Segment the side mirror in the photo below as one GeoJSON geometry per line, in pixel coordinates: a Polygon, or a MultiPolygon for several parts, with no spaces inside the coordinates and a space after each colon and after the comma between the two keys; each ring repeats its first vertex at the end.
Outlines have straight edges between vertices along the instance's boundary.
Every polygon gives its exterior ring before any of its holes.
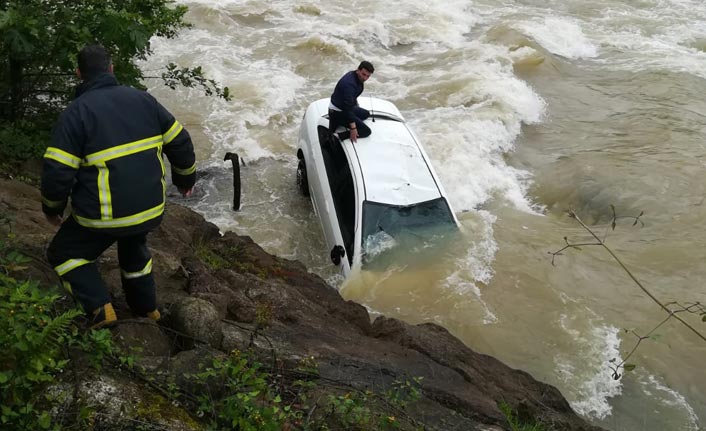
{"type": "Polygon", "coordinates": [[[346,253],[344,247],[340,245],[335,245],[332,249],[330,253],[330,257],[332,262],[336,265],[340,265],[341,261],[341,260],[345,255],[346,253]]]}

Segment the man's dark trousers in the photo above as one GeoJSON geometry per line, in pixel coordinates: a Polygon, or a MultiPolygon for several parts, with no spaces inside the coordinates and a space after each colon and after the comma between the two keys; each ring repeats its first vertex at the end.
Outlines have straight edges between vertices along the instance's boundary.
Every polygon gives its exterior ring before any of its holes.
{"type": "MultiPolygon", "coordinates": [[[[358,138],[364,138],[370,136],[371,130],[364,122],[364,120],[370,117],[370,112],[367,110],[357,106],[353,108],[354,119],[358,133],[358,138]]],[[[341,111],[336,111],[332,109],[329,109],[329,130],[332,135],[339,126],[343,126],[347,129],[349,129],[349,123],[343,115],[341,111]]],[[[348,131],[340,134],[340,140],[348,139],[349,135],[348,131]]]]}
{"type": "Polygon", "coordinates": [[[143,316],[157,309],[154,277],[152,275],[152,259],[146,243],[147,231],[129,236],[116,236],[103,232],[89,229],[78,224],[70,215],[60,228],[47,250],[47,257],[49,262],[60,276],[63,282],[87,313],[91,312],[112,301],[101,277],[95,262],[104,251],[117,241],[118,245],[118,256],[121,272],[121,280],[127,303],[136,314],[143,316]]]}

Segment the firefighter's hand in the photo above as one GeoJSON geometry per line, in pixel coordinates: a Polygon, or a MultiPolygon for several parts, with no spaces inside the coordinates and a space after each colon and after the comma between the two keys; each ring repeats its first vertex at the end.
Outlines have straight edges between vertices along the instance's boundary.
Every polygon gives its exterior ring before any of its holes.
{"type": "Polygon", "coordinates": [[[54,226],[59,226],[62,224],[63,220],[62,216],[58,215],[51,215],[45,214],[45,216],[48,222],[54,226]]]}
{"type": "Polygon", "coordinates": [[[350,133],[350,139],[352,143],[356,143],[357,142],[358,134],[357,129],[355,128],[351,128],[350,133]]]}
{"type": "Polygon", "coordinates": [[[188,197],[192,195],[193,191],[193,187],[188,188],[184,188],[178,187],[179,192],[181,193],[183,197],[188,197]]]}

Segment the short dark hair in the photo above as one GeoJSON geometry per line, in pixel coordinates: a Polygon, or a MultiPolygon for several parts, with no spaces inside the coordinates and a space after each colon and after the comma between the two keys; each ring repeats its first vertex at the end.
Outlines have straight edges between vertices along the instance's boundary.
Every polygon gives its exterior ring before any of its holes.
{"type": "Polygon", "coordinates": [[[362,61],[358,67],[358,70],[363,69],[364,69],[371,73],[371,74],[374,73],[374,66],[368,61],[362,61]]]}
{"type": "Polygon", "coordinates": [[[111,64],[111,56],[103,46],[98,44],[91,44],[86,46],[78,53],[78,66],[82,80],[89,80],[103,73],[108,72],[111,64]]]}

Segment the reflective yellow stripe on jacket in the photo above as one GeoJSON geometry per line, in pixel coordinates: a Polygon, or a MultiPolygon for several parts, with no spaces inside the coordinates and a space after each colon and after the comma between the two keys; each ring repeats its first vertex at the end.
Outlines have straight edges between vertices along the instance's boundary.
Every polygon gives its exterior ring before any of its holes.
{"type": "Polygon", "coordinates": [[[164,202],[157,206],[142,212],[129,216],[102,220],[89,219],[73,214],[74,219],[82,226],[93,228],[117,228],[135,226],[157,217],[163,214],[165,206],[164,202]]]}
{"type": "Polygon", "coordinates": [[[70,167],[74,169],[78,169],[80,164],[81,160],[80,158],[58,148],[54,147],[48,147],[44,154],[44,158],[52,159],[66,166],[70,167]]]}
{"type": "MultiPolygon", "coordinates": [[[[87,155],[81,164],[83,166],[94,166],[98,169],[97,184],[100,208],[100,220],[86,218],[74,214],[74,218],[81,226],[96,228],[118,228],[138,225],[161,215],[164,210],[164,202],[157,206],[142,212],[128,216],[113,218],[112,199],[109,180],[110,171],[107,166],[108,161],[153,149],[157,149],[157,156],[162,167],[162,182],[164,183],[164,172],[161,149],[166,135],[157,135],[136,141],[131,142],[87,155]]],[[[176,120],[170,131],[177,128],[181,131],[181,127],[176,120]]],[[[165,193],[166,191],[166,184],[162,184],[165,193]]]]}
{"type": "MultiPolygon", "coordinates": [[[[107,165],[108,161],[138,153],[155,149],[162,171],[163,200],[166,196],[166,187],[164,163],[162,157],[162,147],[175,139],[184,128],[176,119],[167,132],[162,135],[157,135],[113,147],[87,155],[82,160],[70,154],[54,148],[48,149],[45,157],[51,158],[72,167],[84,167],[95,166],[98,171],[97,180],[97,186],[100,209],[100,219],[90,219],[73,214],[74,219],[82,226],[93,228],[118,228],[134,226],[138,225],[162,215],[165,207],[164,201],[159,205],[139,213],[123,217],[113,218],[112,195],[110,188],[110,171],[107,165]]],[[[175,169],[178,174],[187,175],[195,172],[195,163],[194,166],[183,170],[175,169]]]]}
{"type": "MultiPolygon", "coordinates": [[[[183,126],[177,121],[171,127],[163,136],[164,145],[168,144],[183,130],[183,126]]],[[[190,167],[185,169],[177,168],[176,166],[172,166],[173,172],[182,175],[189,175],[195,173],[196,169],[196,165],[195,163],[190,167]]]]}
{"type": "Polygon", "coordinates": [[[172,171],[180,175],[189,175],[195,173],[196,169],[196,165],[195,163],[190,167],[185,169],[181,169],[174,166],[172,166],[172,171]]]}
{"type": "Polygon", "coordinates": [[[158,150],[158,157],[162,174],[161,179],[162,186],[163,190],[163,199],[166,200],[167,186],[165,178],[166,176],[166,172],[164,163],[164,159],[162,153],[162,148],[161,146],[158,150]]]}
{"type": "Polygon", "coordinates": [[[108,149],[87,155],[84,159],[82,166],[91,166],[106,162],[115,159],[155,148],[161,147],[163,142],[162,135],[157,135],[155,136],[113,147],[108,149]]]}
{"type": "Polygon", "coordinates": [[[47,207],[52,208],[57,208],[63,206],[65,203],[65,201],[56,201],[50,200],[44,197],[42,197],[42,201],[47,207]]]}
{"type": "Polygon", "coordinates": [[[112,219],[112,197],[109,184],[109,170],[105,162],[96,164],[98,171],[98,179],[97,179],[100,208],[101,220],[108,220],[112,219]]]}
{"type": "Polygon", "coordinates": [[[176,119],[174,123],[167,132],[163,135],[162,134],[164,144],[166,145],[168,144],[182,131],[183,127],[176,119]]]}

